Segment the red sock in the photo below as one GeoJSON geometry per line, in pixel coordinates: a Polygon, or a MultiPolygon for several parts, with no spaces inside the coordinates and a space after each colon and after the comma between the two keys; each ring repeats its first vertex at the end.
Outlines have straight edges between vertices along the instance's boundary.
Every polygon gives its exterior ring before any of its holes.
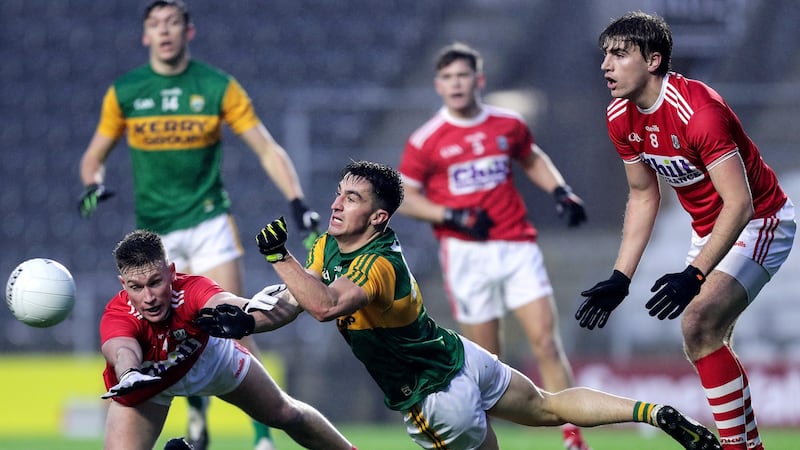
{"type": "Polygon", "coordinates": [[[748,449],[755,450],[764,450],[760,437],[755,417],[755,413],[751,405],[751,399],[749,389],[749,382],[745,370],[737,356],[736,361],[743,378],[743,384],[747,393],[745,403],[745,409],[750,412],[746,415],[747,445],[748,449]]]}
{"type": "Polygon", "coordinates": [[[755,417],[751,404],[748,382],[745,372],[738,359],[728,346],[723,345],[720,349],[694,362],[696,367],[713,415],[720,437],[720,442],[725,450],[763,450],[758,431],[755,417]]]}
{"type": "Polygon", "coordinates": [[[590,450],[588,446],[582,437],[580,428],[570,423],[562,425],[562,430],[564,439],[564,443],[567,449],[590,450]]]}

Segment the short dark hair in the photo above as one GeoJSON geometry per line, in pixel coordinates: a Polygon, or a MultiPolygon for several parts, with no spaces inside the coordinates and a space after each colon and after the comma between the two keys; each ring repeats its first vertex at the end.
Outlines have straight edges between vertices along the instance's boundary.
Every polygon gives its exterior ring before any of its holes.
{"type": "Polygon", "coordinates": [[[461,59],[466,61],[475,72],[483,72],[483,60],[479,52],[465,43],[459,42],[454,42],[440,50],[436,59],[435,68],[437,71],[449,65],[455,61],[461,59]]]}
{"type": "Polygon", "coordinates": [[[161,239],[158,234],[145,230],[136,230],[127,234],[116,246],[113,252],[117,267],[120,273],[129,268],[142,267],[146,266],[166,260],[166,252],[161,239]]]}
{"type": "Polygon", "coordinates": [[[345,166],[342,172],[342,178],[348,175],[364,179],[370,182],[376,198],[381,209],[385,209],[390,215],[394,214],[402,202],[404,194],[401,178],[399,172],[390,166],[370,161],[354,161],[345,166]]]}
{"type": "Polygon", "coordinates": [[[188,24],[190,23],[190,13],[188,7],[184,1],[180,0],[154,0],[146,7],[144,12],[143,21],[147,20],[147,19],[152,11],[157,8],[170,7],[174,7],[178,9],[182,13],[185,23],[188,24]]]}
{"type": "Polygon", "coordinates": [[[662,54],[662,61],[656,73],[664,75],[671,70],[671,56],[673,41],[672,34],[669,26],[663,18],[654,14],[648,14],[641,11],[634,11],[612,21],[599,36],[598,44],[605,51],[613,42],[621,42],[625,44],[626,48],[631,45],[638,47],[645,60],[655,52],[662,54]]]}

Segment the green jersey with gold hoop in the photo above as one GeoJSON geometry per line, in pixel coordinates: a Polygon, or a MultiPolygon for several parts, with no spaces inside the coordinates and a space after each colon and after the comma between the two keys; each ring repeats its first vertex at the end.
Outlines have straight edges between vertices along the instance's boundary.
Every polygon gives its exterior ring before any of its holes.
{"type": "Polygon", "coordinates": [[[393,230],[389,230],[354,253],[341,253],[335,240],[326,233],[319,238],[307,259],[306,267],[322,275],[323,282],[329,284],[339,277],[346,277],[366,291],[369,301],[366,306],[350,315],[339,317],[336,324],[355,355],[363,364],[384,393],[386,406],[394,410],[406,410],[432,392],[445,389],[464,364],[464,351],[462,342],[454,331],[441,327],[427,314],[419,288],[404,259],[401,247],[393,230]]]}
{"type": "Polygon", "coordinates": [[[116,140],[126,133],[133,169],[137,227],[163,234],[176,230],[192,227],[208,219],[230,211],[230,202],[221,178],[221,151],[222,124],[226,123],[235,133],[239,134],[259,124],[259,120],[246,93],[234,78],[213,67],[197,61],[190,61],[186,70],[177,75],[165,76],[155,73],[149,65],[139,67],[118,78],[105,94],[97,133],[116,140]]]}

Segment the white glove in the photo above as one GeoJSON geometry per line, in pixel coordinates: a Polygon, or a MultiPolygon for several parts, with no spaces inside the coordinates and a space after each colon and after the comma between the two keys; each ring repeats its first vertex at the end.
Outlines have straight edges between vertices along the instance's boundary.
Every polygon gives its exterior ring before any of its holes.
{"type": "Polygon", "coordinates": [[[245,312],[249,313],[256,310],[267,311],[271,311],[279,301],[283,301],[293,306],[299,306],[287,288],[285,284],[275,284],[266,287],[252,297],[251,301],[244,308],[245,312]]]}
{"type": "Polygon", "coordinates": [[[143,374],[139,369],[131,368],[124,372],[120,377],[118,384],[110,388],[108,392],[102,395],[101,398],[105,399],[121,395],[124,395],[142,387],[156,382],[162,379],[160,377],[143,374]]]}

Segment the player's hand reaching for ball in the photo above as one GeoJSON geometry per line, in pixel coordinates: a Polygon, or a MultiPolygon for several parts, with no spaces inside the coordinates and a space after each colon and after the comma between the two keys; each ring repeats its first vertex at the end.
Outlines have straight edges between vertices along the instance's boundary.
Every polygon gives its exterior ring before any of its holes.
{"type": "Polygon", "coordinates": [[[200,316],[193,320],[193,323],[208,333],[212,336],[223,338],[241,339],[245,336],[252,334],[255,328],[255,318],[236,305],[228,304],[221,304],[213,308],[202,308],[199,312],[200,316]]]}
{"type": "Polygon", "coordinates": [[[256,237],[256,241],[260,252],[268,262],[273,263],[283,260],[286,256],[288,252],[285,246],[288,238],[288,233],[285,220],[282,216],[265,226],[256,237]]]}
{"type": "Polygon", "coordinates": [[[579,322],[580,326],[592,330],[596,326],[600,328],[604,327],[611,313],[623,300],[628,294],[631,281],[627,276],[618,270],[614,270],[609,279],[598,283],[590,289],[581,292],[581,295],[587,298],[577,310],[575,317],[579,322]]]}
{"type": "Polygon", "coordinates": [[[144,374],[138,369],[132,368],[125,371],[119,378],[119,382],[108,390],[108,391],[100,397],[105,399],[127,394],[135,390],[151,384],[160,381],[161,377],[144,374]]]}

